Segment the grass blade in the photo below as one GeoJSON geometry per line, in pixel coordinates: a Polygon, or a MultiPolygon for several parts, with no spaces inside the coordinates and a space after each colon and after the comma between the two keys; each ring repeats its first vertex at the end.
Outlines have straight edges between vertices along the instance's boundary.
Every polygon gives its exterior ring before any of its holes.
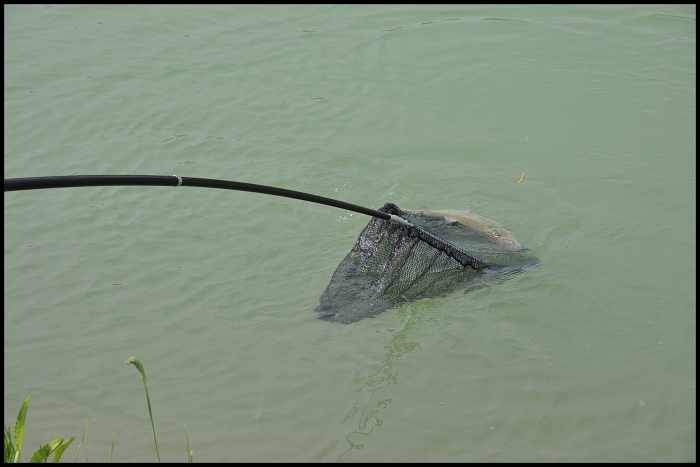
{"type": "Polygon", "coordinates": [[[112,437],[110,449],[109,462],[110,463],[112,462],[112,458],[114,442],[114,426],[113,428],[112,437]]]}
{"type": "MultiPolygon", "coordinates": [[[[89,416],[88,420],[84,429],[81,440],[79,444],[78,449],[77,451],[73,462],[75,463],[77,459],[78,455],[84,439],[85,437],[86,431],[88,427],[91,416],[89,416]]],[[[86,461],[87,459],[87,454],[86,456],[86,461]]]]}
{"type": "Polygon", "coordinates": [[[151,408],[150,401],[148,394],[147,388],[145,383],[144,381],[144,386],[146,394],[147,399],[147,403],[149,412],[149,416],[151,421],[154,438],[155,447],[159,463],[161,462],[160,460],[157,443],[155,430],[154,425],[151,408]]]}
{"type": "Polygon", "coordinates": [[[191,463],[193,462],[193,451],[190,450],[189,445],[188,437],[186,427],[185,425],[186,443],[188,458],[188,462],[191,463]]]}
{"type": "Polygon", "coordinates": [[[147,403],[149,412],[149,416],[151,421],[154,438],[155,447],[159,463],[161,462],[160,460],[155,431],[150,401],[148,394],[146,383],[146,378],[145,371],[142,365],[138,359],[132,356],[124,362],[128,365],[133,363],[139,372],[144,385],[145,390],[147,399],[147,403]]]}

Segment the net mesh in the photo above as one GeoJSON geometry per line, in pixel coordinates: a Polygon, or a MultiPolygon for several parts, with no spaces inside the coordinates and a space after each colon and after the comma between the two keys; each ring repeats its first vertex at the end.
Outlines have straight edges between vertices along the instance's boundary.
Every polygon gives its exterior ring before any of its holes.
{"type": "MultiPolygon", "coordinates": [[[[320,305],[316,310],[323,320],[348,323],[376,315],[402,303],[421,298],[438,296],[452,290],[465,281],[475,278],[493,265],[435,236],[418,226],[411,228],[377,218],[373,218],[364,229],[352,249],[336,269],[327,288],[320,298],[320,305]]],[[[379,211],[403,217],[404,213],[395,204],[387,203],[379,211]]]]}

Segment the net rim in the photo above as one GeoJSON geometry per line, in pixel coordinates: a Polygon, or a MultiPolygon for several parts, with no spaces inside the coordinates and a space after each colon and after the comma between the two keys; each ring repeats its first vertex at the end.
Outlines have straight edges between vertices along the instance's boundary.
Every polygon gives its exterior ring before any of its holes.
{"type": "MultiPolygon", "coordinates": [[[[389,228],[398,229],[404,229],[409,236],[418,238],[432,247],[440,251],[459,262],[463,267],[471,267],[472,269],[479,270],[492,267],[494,265],[475,256],[452,244],[428,232],[419,226],[410,227],[397,224],[392,224],[389,228]]],[[[404,212],[396,205],[392,203],[386,203],[379,211],[398,216],[405,217],[408,213],[404,212]]]]}

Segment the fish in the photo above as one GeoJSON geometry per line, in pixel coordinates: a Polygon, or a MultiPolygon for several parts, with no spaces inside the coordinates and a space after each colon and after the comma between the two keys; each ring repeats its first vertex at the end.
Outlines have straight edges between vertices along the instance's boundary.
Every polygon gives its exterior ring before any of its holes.
{"type": "Polygon", "coordinates": [[[523,249],[511,233],[509,229],[500,227],[494,222],[490,220],[469,212],[460,210],[432,210],[426,209],[416,210],[402,209],[403,212],[410,214],[437,219],[462,227],[478,235],[488,241],[508,251],[518,251],[523,249]]]}

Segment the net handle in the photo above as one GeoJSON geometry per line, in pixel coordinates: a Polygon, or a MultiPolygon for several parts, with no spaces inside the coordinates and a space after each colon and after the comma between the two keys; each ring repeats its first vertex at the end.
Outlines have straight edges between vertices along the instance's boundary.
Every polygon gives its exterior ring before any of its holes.
{"type": "Polygon", "coordinates": [[[349,203],[307,193],[269,186],[224,180],[173,176],[148,175],[72,175],[68,176],[56,176],[4,179],[4,192],[40,189],[98,186],[186,186],[221,189],[259,193],[301,200],[335,207],[379,218],[407,226],[413,227],[413,225],[400,217],[349,203]]]}

